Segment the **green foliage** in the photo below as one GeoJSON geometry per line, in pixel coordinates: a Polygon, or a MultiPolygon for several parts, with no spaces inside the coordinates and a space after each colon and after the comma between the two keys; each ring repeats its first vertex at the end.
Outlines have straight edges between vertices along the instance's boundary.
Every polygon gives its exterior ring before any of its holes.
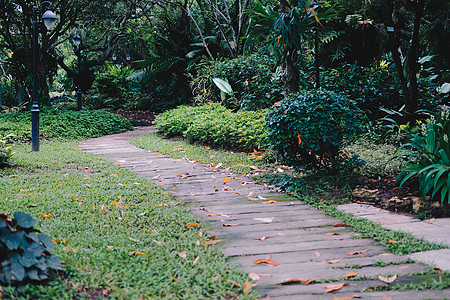
{"type": "Polygon", "coordinates": [[[274,106],[267,119],[267,125],[269,129],[269,136],[272,147],[278,152],[279,157],[295,167],[310,165],[316,167],[330,167],[334,170],[341,165],[338,160],[340,150],[346,141],[359,131],[361,112],[352,101],[348,100],[344,95],[325,90],[318,90],[305,92],[293,95],[280,102],[279,106],[274,106]]]}
{"type": "Polygon", "coordinates": [[[15,219],[10,220],[6,214],[0,214],[0,253],[1,261],[0,280],[3,284],[13,282],[21,282],[29,280],[38,281],[42,281],[47,279],[49,275],[49,269],[57,270],[61,270],[61,263],[57,256],[50,253],[54,247],[52,239],[48,236],[41,233],[32,227],[38,223],[25,212],[16,212],[13,214],[15,219]]]}
{"type": "Polygon", "coordinates": [[[400,187],[409,179],[417,176],[421,183],[419,188],[424,196],[431,192],[432,198],[438,194],[440,197],[441,204],[450,203],[450,143],[449,139],[450,131],[450,107],[443,106],[433,119],[425,125],[419,133],[413,134],[409,142],[401,147],[405,150],[400,155],[408,159],[403,166],[402,171],[398,177],[399,181],[405,173],[409,173],[400,181],[400,187]]]}
{"type": "Polygon", "coordinates": [[[126,79],[136,71],[127,66],[123,68],[116,65],[111,65],[107,64],[104,72],[97,73],[93,86],[93,91],[94,95],[85,98],[84,104],[91,109],[99,109],[103,108],[114,109],[123,108],[127,101],[126,100],[127,92],[130,91],[130,82],[126,79]]]}
{"type": "Polygon", "coordinates": [[[266,148],[268,144],[265,123],[265,119],[266,111],[239,111],[235,113],[216,103],[197,107],[193,107],[183,106],[173,110],[164,113],[156,117],[157,128],[166,136],[182,135],[191,141],[198,141],[204,143],[213,144],[225,148],[237,148],[247,150],[266,148]]]}
{"type": "Polygon", "coordinates": [[[10,165],[9,160],[13,154],[12,145],[12,144],[8,142],[9,139],[13,137],[13,136],[14,135],[10,134],[0,139],[0,168],[10,165]]]}
{"type": "MultiPolygon", "coordinates": [[[[75,139],[83,139],[132,130],[132,126],[130,122],[124,118],[118,115],[103,111],[61,111],[49,109],[43,109],[40,115],[40,134],[45,138],[66,140],[75,139]]],[[[31,114],[28,112],[15,113],[0,114],[0,134],[14,134],[14,139],[24,141],[31,139],[31,114]]]]}

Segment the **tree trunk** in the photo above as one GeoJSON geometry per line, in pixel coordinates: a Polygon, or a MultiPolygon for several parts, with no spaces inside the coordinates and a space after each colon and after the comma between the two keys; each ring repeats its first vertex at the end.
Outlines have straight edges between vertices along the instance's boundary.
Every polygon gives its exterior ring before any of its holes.
{"type": "Polygon", "coordinates": [[[425,0],[417,0],[416,5],[414,23],[414,28],[411,46],[409,50],[408,59],[408,74],[409,86],[410,92],[408,101],[406,103],[406,110],[408,114],[408,118],[411,122],[415,120],[415,113],[418,107],[418,89],[417,74],[419,71],[418,57],[419,55],[419,37],[420,23],[422,18],[425,2],[425,0]]]}
{"type": "Polygon", "coordinates": [[[284,84],[284,96],[286,97],[293,93],[295,93],[299,92],[299,71],[296,65],[297,57],[297,52],[296,50],[293,50],[289,51],[286,57],[286,61],[285,62],[286,64],[283,76],[284,84]]]}

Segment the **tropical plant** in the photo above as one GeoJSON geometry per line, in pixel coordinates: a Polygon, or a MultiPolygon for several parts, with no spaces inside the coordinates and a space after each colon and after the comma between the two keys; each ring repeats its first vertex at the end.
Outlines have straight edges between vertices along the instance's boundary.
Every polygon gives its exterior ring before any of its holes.
{"type": "Polygon", "coordinates": [[[24,212],[14,212],[14,219],[10,219],[6,214],[0,214],[0,255],[1,259],[0,264],[0,282],[4,283],[17,282],[21,282],[26,280],[41,281],[46,280],[49,276],[49,269],[57,270],[61,270],[61,263],[57,256],[50,253],[53,249],[53,243],[52,238],[47,235],[41,233],[32,227],[38,222],[24,212]]]}
{"type": "Polygon", "coordinates": [[[11,157],[13,153],[12,146],[12,144],[8,142],[8,139],[14,136],[11,134],[10,134],[0,139],[0,168],[4,167],[9,165],[9,160],[11,157]]]}
{"type": "Polygon", "coordinates": [[[355,104],[343,95],[325,90],[315,90],[294,94],[275,105],[268,115],[267,122],[271,146],[277,151],[279,157],[288,163],[298,168],[306,166],[312,166],[318,168],[325,168],[338,169],[342,166],[339,160],[339,153],[346,141],[359,131],[360,124],[359,120],[362,114],[355,104]]]}
{"type": "Polygon", "coordinates": [[[441,204],[450,203],[450,143],[449,139],[450,135],[450,108],[447,106],[443,106],[433,119],[423,126],[422,130],[418,133],[412,135],[410,142],[401,147],[405,150],[400,152],[400,156],[407,159],[397,179],[401,186],[409,179],[416,176],[420,182],[419,188],[423,196],[431,192],[432,199],[439,193],[441,204]],[[408,173],[405,177],[405,173],[408,173]]]}

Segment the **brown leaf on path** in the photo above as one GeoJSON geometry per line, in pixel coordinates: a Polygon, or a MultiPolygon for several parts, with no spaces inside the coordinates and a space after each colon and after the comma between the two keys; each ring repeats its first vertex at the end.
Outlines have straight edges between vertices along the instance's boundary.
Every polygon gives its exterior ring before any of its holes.
{"type": "Polygon", "coordinates": [[[348,300],[357,298],[361,298],[361,296],[357,295],[349,295],[347,296],[334,297],[330,299],[332,300],[348,300]]]}
{"type": "Polygon", "coordinates": [[[399,269],[404,269],[409,268],[409,265],[404,265],[406,266],[400,266],[399,269]]]}
{"type": "Polygon", "coordinates": [[[251,201],[257,201],[261,199],[255,198],[253,198],[249,196],[247,196],[245,197],[251,201]]]}
{"type": "Polygon", "coordinates": [[[227,183],[231,182],[231,178],[227,177],[226,176],[223,180],[224,185],[226,183],[227,183]]]}
{"type": "Polygon", "coordinates": [[[248,293],[250,291],[251,287],[250,283],[247,281],[243,284],[243,289],[244,293],[248,293]]]}
{"type": "Polygon", "coordinates": [[[157,170],[156,173],[162,173],[164,171],[162,170],[157,170]]]}
{"type": "Polygon", "coordinates": [[[329,236],[334,235],[341,235],[339,233],[333,232],[327,232],[329,233],[324,233],[324,235],[331,235],[329,236]]]}
{"type": "Polygon", "coordinates": [[[434,223],[435,222],[435,218],[432,218],[428,220],[427,223],[430,224],[434,223]]]}
{"type": "Polygon", "coordinates": [[[250,273],[248,274],[249,278],[253,280],[254,281],[258,281],[260,278],[260,276],[255,273],[251,272],[253,273],[250,273]]]}
{"type": "Polygon", "coordinates": [[[326,289],[326,293],[328,293],[342,289],[343,287],[349,285],[349,283],[341,283],[337,284],[330,284],[324,287],[326,289]]]}
{"type": "Polygon", "coordinates": [[[279,263],[268,259],[260,259],[255,261],[254,260],[254,264],[266,264],[275,266],[280,264],[279,263]]]}
{"type": "Polygon", "coordinates": [[[344,223],[335,223],[334,225],[333,223],[333,227],[352,227],[352,225],[348,225],[344,223]]]}
{"type": "Polygon", "coordinates": [[[206,241],[201,244],[204,245],[211,245],[215,244],[219,242],[221,242],[221,240],[209,240],[211,241],[206,241]]]}
{"type": "Polygon", "coordinates": [[[400,241],[398,241],[387,239],[387,242],[391,244],[396,244],[400,241]]]}
{"type": "Polygon", "coordinates": [[[321,254],[319,253],[321,252],[315,251],[315,255],[318,259],[319,258],[321,254]]]}
{"type": "Polygon", "coordinates": [[[225,223],[227,224],[223,224],[223,227],[228,227],[237,226],[240,224],[236,223],[235,224],[229,223],[225,223]]]}
{"type": "Polygon", "coordinates": [[[270,204],[277,203],[279,202],[274,200],[270,200],[265,202],[265,203],[270,204]]]}
{"type": "Polygon", "coordinates": [[[385,277],[380,275],[379,274],[378,279],[381,281],[389,284],[393,282],[397,279],[397,275],[391,276],[393,277],[385,277]]]}
{"type": "Polygon", "coordinates": [[[333,264],[337,263],[341,261],[341,259],[337,259],[339,260],[327,260],[326,262],[329,264],[333,264]]]}
{"type": "Polygon", "coordinates": [[[345,279],[352,278],[352,277],[356,277],[358,273],[354,271],[350,272],[349,272],[345,275],[345,279]]]}
{"type": "Polygon", "coordinates": [[[393,299],[390,295],[386,293],[383,297],[383,300],[393,300],[393,299]]]}
{"type": "Polygon", "coordinates": [[[377,256],[390,256],[394,254],[391,253],[382,253],[377,256]]]}
{"type": "Polygon", "coordinates": [[[214,213],[208,213],[207,216],[222,216],[220,214],[214,213]]]}
{"type": "Polygon", "coordinates": [[[187,257],[186,252],[187,251],[181,251],[183,252],[178,252],[178,255],[182,258],[186,259],[186,255],[187,257]]]}
{"type": "Polygon", "coordinates": [[[443,271],[439,268],[434,268],[435,271],[439,274],[443,274],[443,271]]]}
{"type": "Polygon", "coordinates": [[[255,239],[258,240],[262,241],[261,242],[265,240],[267,238],[264,236],[260,238],[255,239]]]}
{"type": "Polygon", "coordinates": [[[364,249],[366,250],[360,250],[348,252],[345,254],[349,255],[353,255],[360,254],[364,253],[368,251],[368,249],[364,249]]]}
{"type": "Polygon", "coordinates": [[[280,283],[278,283],[278,285],[282,285],[297,284],[303,284],[303,281],[297,278],[292,278],[294,279],[291,279],[284,281],[280,283]]]}

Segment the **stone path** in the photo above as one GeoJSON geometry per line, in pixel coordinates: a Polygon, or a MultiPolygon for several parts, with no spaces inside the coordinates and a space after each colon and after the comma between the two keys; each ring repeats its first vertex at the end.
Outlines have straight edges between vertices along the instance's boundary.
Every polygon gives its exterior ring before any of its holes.
{"type": "Polygon", "coordinates": [[[450,298],[450,290],[434,291],[392,291],[362,292],[365,288],[384,287],[390,285],[379,280],[378,275],[387,276],[397,274],[398,278],[394,283],[405,283],[414,282],[417,278],[410,276],[402,276],[410,273],[426,271],[429,267],[420,263],[411,263],[404,257],[391,254],[387,248],[369,239],[358,238],[358,234],[348,227],[332,226],[342,222],[300,201],[276,192],[267,187],[258,185],[249,178],[234,174],[226,170],[203,164],[169,157],[137,148],[128,142],[130,138],[155,130],[151,127],[143,127],[131,132],[84,141],[80,145],[84,151],[104,156],[113,162],[120,162],[121,166],[129,169],[145,178],[152,179],[181,201],[190,204],[192,213],[200,219],[209,236],[216,236],[223,253],[232,262],[239,263],[247,273],[256,279],[257,291],[262,295],[267,295],[266,299],[330,299],[337,297],[356,295],[364,299],[441,299],[450,298]],[[280,283],[293,279],[302,281],[316,280],[309,284],[280,285],[280,283]],[[331,284],[345,284],[340,290],[326,293],[331,284]],[[280,265],[255,264],[256,260],[268,259],[280,265]],[[344,279],[349,272],[357,272],[358,280],[344,279]]]}

